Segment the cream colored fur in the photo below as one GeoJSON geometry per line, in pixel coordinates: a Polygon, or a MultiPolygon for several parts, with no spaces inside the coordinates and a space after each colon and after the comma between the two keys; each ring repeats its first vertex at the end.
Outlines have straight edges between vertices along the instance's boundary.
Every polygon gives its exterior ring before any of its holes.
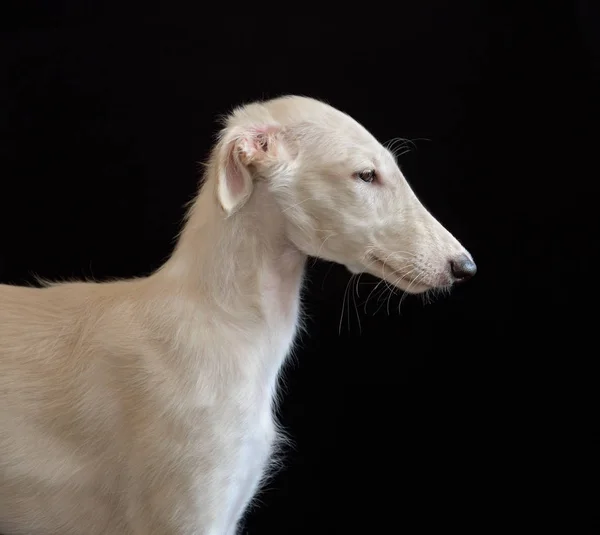
{"type": "Polygon", "coordinates": [[[41,289],[0,285],[0,533],[31,535],[233,535],[243,514],[267,472],[277,435],[272,413],[278,374],[296,336],[300,315],[300,295],[305,264],[308,254],[345,265],[354,272],[370,272],[411,293],[451,285],[448,261],[467,252],[420,204],[402,175],[392,155],[352,118],[323,103],[303,97],[287,97],[240,107],[229,116],[208,163],[203,187],[191,209],[174,253],[161,269],[147,278],[108,283],[61,283],[41,289]],[[370,169],[377,171],[374,183],[362,181],[358,173],[370,169]]]}

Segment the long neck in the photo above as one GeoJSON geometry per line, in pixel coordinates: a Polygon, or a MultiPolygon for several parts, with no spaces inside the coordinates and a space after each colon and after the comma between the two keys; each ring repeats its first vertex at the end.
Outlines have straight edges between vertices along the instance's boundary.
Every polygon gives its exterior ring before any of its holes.
{"type": "Polygon", "coordinates": [[[286,239],[284,216],[269,194],[265,184],[258,183],[250,199],[240,211],[226,219],[217,203],[214,191],[214,179],[209,176],[192,208],[172,256],[160,272],[189,299],[199,299],[204,304],[237,316],[253,311],[264,316],[294,313],[293,306],[298,296],[305,265],[306,257],[286,239]]]}

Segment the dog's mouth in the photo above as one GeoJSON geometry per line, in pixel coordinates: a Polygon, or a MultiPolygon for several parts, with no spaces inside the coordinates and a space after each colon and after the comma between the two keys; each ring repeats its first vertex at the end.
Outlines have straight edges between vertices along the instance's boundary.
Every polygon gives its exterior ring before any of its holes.
{"type": "Polygon", "coordinates": [[[398,269],[396,269],[387,262],[384,261],[374,254],[370,254],[367,258],[368,264],[371,271],[404,291],[412,293],[418,293],[426,291],[433,287],[425,283],[418,277],[411,276],[398,269]]]}

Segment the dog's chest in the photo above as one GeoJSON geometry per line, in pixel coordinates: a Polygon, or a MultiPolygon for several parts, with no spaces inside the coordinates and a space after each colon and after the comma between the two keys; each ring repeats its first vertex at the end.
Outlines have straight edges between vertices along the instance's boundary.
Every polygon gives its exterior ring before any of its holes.
{"type": "MultiPolygon", "coordinates": [[[[232,444],[231,458],[232,462],[231,479],[233,483],[233,494],[249,494],[252,488],[256,487],[268,467],[269,460],[273,452],[273,447],[276,437],[274,421],[271,411],[271,404],[264,404],[257,406],[255,410],[242,416],[236,439],[232,444]]],[[[256,403],[261,404],[262,400],[258,399],[256,403]]]]}
{"type": "Polygon", "coordinates": [[[276,447],[277,435],[273,410],[279,372],[284,361],[290,350],[296,332],[297,314],[296,310],[290,310],[287,314],[272,318],[271,328],[255,334],[253,342],[239,345],[236,352],[245,361],[241,367],[241,379],[236,388],[232,388],[230,400],[232,413],[228,416],[223,415],[232,423],[230,448],[232,496],[237,496],[239,500],[250,499],[268,469],[269,463],[276,447]]]}
{"type": "Polygon", "coordinates": [[[278,284],[274,277],[264,286],[260,301],[255,308],[243,308],[236,313],[202,315],[201,329],[195,321],[179,332],[187,336],[186,353],[199,356],[194,359],[198,366],[190,387],[189,409],[185,412],[195,415],[185,421],[189,427],[181,432],[182,441],[192,448],[198,490],[201,494],[211,487],[213,495],[218,495],[223,508],[234,515],[244,508],[257,490],[261,480],[267,471],[277,438],[273,407],[279,373],[295,337],[299,313],[298,293],[285,284],[278,284]]]}

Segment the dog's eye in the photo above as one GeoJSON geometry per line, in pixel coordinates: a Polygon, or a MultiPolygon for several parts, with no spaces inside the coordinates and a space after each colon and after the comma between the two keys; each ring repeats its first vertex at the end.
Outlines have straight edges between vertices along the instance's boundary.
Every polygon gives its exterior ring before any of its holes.
{"type": "Polygon", "coordinates": [[[371,170],[365,170],[357,173],[357,177],[361,180],[368,183],[372,182],[375,180],[376,176],[375,170],[369,169],[371,170]]]}

